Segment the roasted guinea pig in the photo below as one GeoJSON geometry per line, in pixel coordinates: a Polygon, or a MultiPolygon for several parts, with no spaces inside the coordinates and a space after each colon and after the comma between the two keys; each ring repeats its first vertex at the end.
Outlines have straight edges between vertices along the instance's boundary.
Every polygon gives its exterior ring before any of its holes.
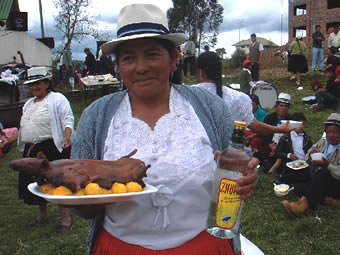
{"type": "Polygon", "coordinates": [[[89,183],[97,183],[103,188],[110,189],[114,182],[124,183],[125,184],[132,181],[141,184],[143,188],[145,186],[142,178],[146,176],[146,172],[150,165],[145,166],[145,163],[141,160],[130,158],[138,150],[135,150],[128,155],[118,160],[111,161],[103,160],[94,160],[78,159],[80,160],[67,159],[57,160],[49,162],[41,152],[38,153],[37,158],[27,158],[19,160],[10,161],[10,167],[15,170],[25,174],[35,176],[39,185],[46,183],[52,184],[57,187],[62,185],[68,188],[73,192],[76,192],[80,189],[85,187],[89,183]]]}

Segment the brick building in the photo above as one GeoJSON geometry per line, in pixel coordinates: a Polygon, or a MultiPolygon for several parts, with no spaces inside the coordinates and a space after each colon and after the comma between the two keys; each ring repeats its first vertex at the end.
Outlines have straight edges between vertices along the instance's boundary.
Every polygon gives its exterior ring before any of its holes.
{"type": "Polygon", "coordinates": [[[333,25],[336,24],[340,24],[340,0],[289,0],[289,43],[298,35],[308,38],[304,40],[307,44],[312,44],[312,34],[315,30],[315,25],[319,24],[321,27],[321,31],[327,39],[333,25]]]}

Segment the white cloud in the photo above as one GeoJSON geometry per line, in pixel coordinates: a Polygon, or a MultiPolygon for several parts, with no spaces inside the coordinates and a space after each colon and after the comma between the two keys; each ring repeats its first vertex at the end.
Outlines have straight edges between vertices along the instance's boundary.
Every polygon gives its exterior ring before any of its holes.
{"type": "MultiPolygon", "coordinates": [[[[266,0],[220,0],[219,2],[224,8],[224,21],[220,28],[220,34],[218,38],[218,42],[215,48],[219,48],[224,47],[229,55],[236,49],[232,45],[239,41],[239,34],[240,20],[243,24],[240,30],[240,40],[248,39],[251,33],[255,32],[257,36],[264,37],[271,40],[276,44],[281,45],[281,36],[282,34],[282,43],[285,44],[288,40],[288,1],[284,0],[274,0],[270,1],[266,0]],[[281,12],[283,15],[283,28],[281,33],[281,12]],[[283,2],[283,9],[281,5],[283,2]]],[[[107,28],[111,31],[115,31],[117,17],[120,9],[126,5],[136,3],[150,3],[158,6],[165,12],[173,6],[171,0],[145,0],[141,1],[135,0],[111,1],[103,0],[89,0],[91,6],[88,10],[91,14],[100,16],[98,22],[99,26],[107,28]]],[[[29,33],[36,37],[41,37],[40,26],[39,5],[39,1],[18,0],[21,11],[27,11],[29,19],[28,23],[29,27],[29,33]]],[[[57,32],[54,27],[54,16],[57,12],[52,0],[42,0],[43,11],[45,32],[45,36],[54,37],[57,32]]],[[[96,45],[95,41],[88,38],[78,45],[74,45],[72,49],[77,50],[90,46],[94,49],[96,45]]],[[[73,55],[83,59],[82,51],[73,55]]]]}

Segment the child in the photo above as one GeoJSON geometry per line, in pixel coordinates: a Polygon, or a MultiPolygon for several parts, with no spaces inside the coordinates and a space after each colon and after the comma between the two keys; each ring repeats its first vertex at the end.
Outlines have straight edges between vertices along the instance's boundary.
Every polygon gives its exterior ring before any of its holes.
{"type": "Polygon", "coordinates": [[[309,168],[305,168],[297,171],[291,169],[286,166],[286,163],[291,161],[298,160],[305,160],[305,156],[308,150],[312,145],[311,139],[309,135],[304,131],[306,123],[306,118],[303,113],[296,113],[292,115],[292,120],[303,122],[302,123],[301,127],[297,130],[284,135],[280,138],[277,149],[276,154],[279,162],[275,162],[274,167],[271,169],[272,173],[275,172],[275,166],[279,166],[281,168],[281,172],[280,176],[274,182],[281,183],[294,184],[300,182],[305,182],[310,179],[310,175],[309,168]]]}
{"type": "Polygon", "coordinates": [[[253,63],[248,60],[245,60],[243,63],[243,67],[244,67],[240,75],[240,90],[248,95],[250,95],[250,88],[254,86],[252,81],[250,68],[251,70],[253,63]]]}

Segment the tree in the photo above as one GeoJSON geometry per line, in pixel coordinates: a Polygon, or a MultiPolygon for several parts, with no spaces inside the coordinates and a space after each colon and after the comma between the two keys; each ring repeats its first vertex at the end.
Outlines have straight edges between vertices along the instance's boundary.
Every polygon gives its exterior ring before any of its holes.
{"type": "Polygon", "coordinates": [[[167,14],[169,22],[169,28],[171,32],[183,32],[187,34],[190,39],[194,41],[200,50],[202,44],[211,46],[215,46],[217,42],[217,37],[219,33],[219,28],[223,20],[223,7],[219,4],[217,0],[173,0],[173,7],[168,10],[167,14]]]}
{"type": "Polygon", "coordinates": [[[219,48],[215,50],[217,51],[216,52],[223,60],[224,56],[224,55],[228,54],[227,53],[225,49],[226,48],[219,48]]]}
{"type": "Polygon", "coordinates": [[[97,28],[96,29],[97,24],[96,19],[97,21],[98,17],[93,16],[88,13],[88,9],[89,5],[88,0],[53,0],[55,6],[59,11],[56,17],[56,26],[63,34],[63,38],[69,43],[74,39],[81,40],[83,36],[89,35],[96,38],[100,38],[99,34],[101,34],[97,28]]]}
{"type": "Polygon", "coordinates": [[[231,66],[235,68],[242,66],[243,61],[246,59],[246,55],[247,55],[245,51],[239,48],[237,48],[235,52],[232,54],[231,61],[231,66]]]}

